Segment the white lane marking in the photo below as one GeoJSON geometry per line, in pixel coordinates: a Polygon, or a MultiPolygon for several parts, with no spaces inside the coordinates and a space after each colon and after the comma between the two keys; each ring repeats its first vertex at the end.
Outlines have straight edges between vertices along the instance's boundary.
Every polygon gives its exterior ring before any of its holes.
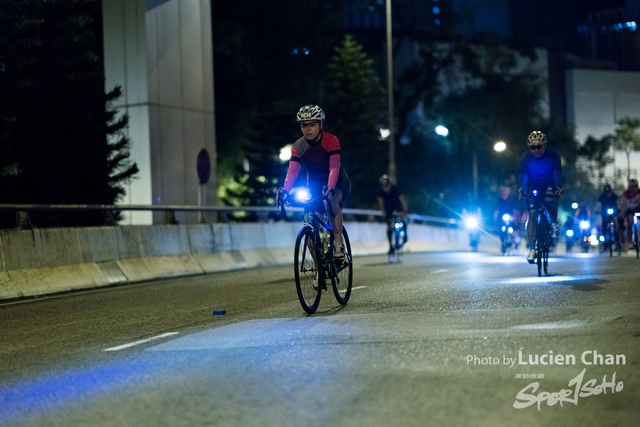
{"type": "Polygon", "coordinates": [[[145,343],[158,339],[174,335],[179,334],[179,332],[169,332],[160,335],[141,340],[109,348],[102,350],[105,351],[118,351],[123,349],[128,348],[145,343]]]}
{"type": "Polygon", "coordinates": [[[449,270],[447,269],[438,269],[440,270],[436,270],[431,273],[437,274],[435,273],[441,273],[446,272],[449,270]]]}
{"type": "Polygon", "coordinates": [[[367,287],[368,286],[359,286],[357,287],[352,287],[352,290],[361,289],[363,289],[367,287]]]}

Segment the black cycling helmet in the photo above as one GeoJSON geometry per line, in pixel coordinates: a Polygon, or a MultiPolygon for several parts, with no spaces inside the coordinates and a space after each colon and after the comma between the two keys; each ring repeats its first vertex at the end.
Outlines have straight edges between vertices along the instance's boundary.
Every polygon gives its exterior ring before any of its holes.
{"type": "Polygon", "coordinates": [[[379,179],[379,183],[382,185],[390,184],[391,182],[389,177],[387,174],[383,174],[379,179]]]}
{"type": "Polygon", "coordinates": [[[608,193],[612,191],[612,188],[610,184],[606,183],[605,185],[604,183],[603,190],[604,192],[608,193]]]}

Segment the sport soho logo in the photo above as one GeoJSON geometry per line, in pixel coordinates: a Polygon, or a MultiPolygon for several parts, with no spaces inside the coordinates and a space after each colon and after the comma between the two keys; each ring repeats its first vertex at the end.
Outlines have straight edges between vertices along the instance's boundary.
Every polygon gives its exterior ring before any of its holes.
{"type": "MultiPolygon", "coordinates": [[[[604,375],[601,380],[597,378],[585,379],[587,375],[587,368],[583,368],[579,373],[567,383],[567,387],[557,391],[540,391],[541,385],[539,381],[531,382],[518,392],[512,406],[517,409],[524,409],[536,405],[539,412],[544,402],[548,406],[572,404],[577,406],[580,399],[603,394],[610,395],[621,392],[624,388],[624,383],[616,378],[617,370],[610,375],[604,375]]],[[[538,368],[542,366],[575,366],[578,360],[585,366],[613,366],[626,365],[626,356],[622,354],[601,354],[594,350],[586,350],[577,357],[573,354],[554,354],[553,350],[543,354],[531,354],[525,355],[522,351],[518,351],[518,356],[512,358],[505,355],[501,358],[495,357],[479,357],[475,355],[468,355],[466,359],[467,365],[500,365],[512,367],[519,366],[530,368],[534,367],[538,368]]],[[[540,374],[516,374],[516,378],[545,378],[540,374]]]]}

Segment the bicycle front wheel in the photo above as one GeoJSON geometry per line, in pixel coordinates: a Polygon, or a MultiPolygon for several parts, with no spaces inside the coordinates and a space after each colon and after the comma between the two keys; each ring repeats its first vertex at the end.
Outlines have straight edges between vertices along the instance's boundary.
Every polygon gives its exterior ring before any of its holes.
{"type": "Polygon", "coordinates": [[[305,312],[309,314],[315,313],[319,305],[322,290],[323,272],[316,243],[319,240],[316,232],[309,226],[305,226],[300,230],[296,239],[294,255],[294,267],[296,288],[299,300],[305,312]]]}
{"type": "Polygon", "coordinates": [[[343,241],[346,251],[344,261],[336,265],[336,273],[335,277],[332,277],[332,282],[334,294],[338,302],[343,305],[347,303],[350,297],[352,288],[353,270],[352,253],[349,238],[345,228],[343,225],[342,233],[343,241]]]}
{"type": "Polygon", "coordinates": [[[542,218],[542,214],[538,213],[536,232],[536,258],[537,264],[538,276],[541,276],[542,274],[544,255],[544,248],[546,240],[545,235],[548,232],[545,227],[546,223],[542,218]]]}

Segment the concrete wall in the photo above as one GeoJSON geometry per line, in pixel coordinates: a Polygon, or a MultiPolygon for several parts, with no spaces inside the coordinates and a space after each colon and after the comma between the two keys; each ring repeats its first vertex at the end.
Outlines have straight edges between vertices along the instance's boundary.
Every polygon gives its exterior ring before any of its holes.
{"type": "MultiPolygon", "coordinates": [[[[205,274],[252,267],[293,263],[293,248],[300,222],[281,223],[170,225],[22,230],[0,231],[0,300],[59,293],[69,291],[183,276],[205,274]]],[[[411,224],[409,230],[410,240],[405,251],[444,250],[468,250],[468,237],[466,231],[432,226],[411,224]]],[[[353,251],[356,256],[386,253],[387,247],[385,225],[380,223],[346,223],[353,251]]]]}

